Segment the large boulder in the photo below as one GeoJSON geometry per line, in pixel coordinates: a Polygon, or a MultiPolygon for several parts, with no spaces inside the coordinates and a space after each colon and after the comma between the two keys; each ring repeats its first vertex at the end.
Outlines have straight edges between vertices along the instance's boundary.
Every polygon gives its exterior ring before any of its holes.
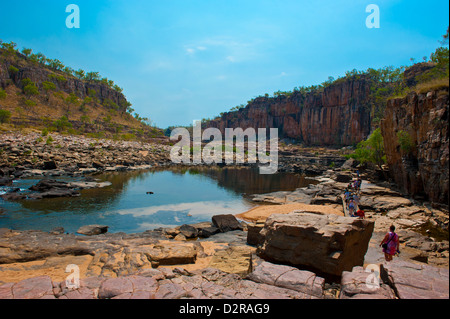
{"type": "Polygon", "coordinates": [[[374,221],[357,219],[349,217],[308,212],[295,212],[287,214],[273,214],[267,219],[261,234],[264,238],[264,242],[258,249],[258,254],[263,258],[270,261],[298,266],[304,266],[330,275],[341,276],[343,271],[351,271],[353,267],[363,265],[365,256],[374,227],[374,221]]]}

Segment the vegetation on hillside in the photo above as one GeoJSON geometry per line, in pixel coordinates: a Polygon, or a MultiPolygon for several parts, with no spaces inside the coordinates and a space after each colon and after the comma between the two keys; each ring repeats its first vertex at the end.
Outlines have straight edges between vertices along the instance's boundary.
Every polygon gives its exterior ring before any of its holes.
{"type": "Polygon", "coordinates": [[[59,59],[50,59],[41,53],[34,54],[32,49],[24,48],[20,53],[15,42],[4,43],[0,39],[0,63],[5,65],[10,77],[6,82],[6,88],[0,88],[0,102],[3,113],[9,112],[8,119],[2,119],[2,123],[10,122],[20,126],[35,126],[39,129],[53,130],[73,134],[83,134],[93,137],[111,137],[115,139],[132,139],[157,137],[162,136],[162,131],[154,126],[151,120],[136,113],[125,97],[119,99],[117,103],[107,98],[101,98],[99,92],[89,87],[87,96],[78,96],[76,92],[67,93],[59,89],[71,78],[90,83],[97,83],[119,93],[123,96],[123,90],[111,80],[101,76],[98,72],[87,72],[81,69],[76,70],[64,65],[59,59]],[[35,83],[31,79],[16,77],[20,70],[28,67],[35,67],[48,70],[48,78],[40,83],[35,83]],[[43,124],[36,124],[35,119],[40,118],[43,124]]]}

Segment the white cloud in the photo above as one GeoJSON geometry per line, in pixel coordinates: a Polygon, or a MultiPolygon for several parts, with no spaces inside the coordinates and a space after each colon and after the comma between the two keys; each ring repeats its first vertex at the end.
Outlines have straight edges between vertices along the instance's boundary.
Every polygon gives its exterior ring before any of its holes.
{"type": "Polygon", "coordinates": [[[142,217],[151,215],[161,211],[182,211],[188,213],[193,216],[207,216],[211,214],[211,210],[221,214],[236,214],[241,213],[249,209],[245,204],[241,203],[236,203],[221,201],[204,201],[202,202],[184,203],[145,207],[130,209],[125,209],[116,211],[110,213],[117,213],[121,215],[125,215],[129,214],[135,217],[142,217]]]}
{"type": "Polygon", "coordinates": [[[191,48],[187,48],[186,51],[187,54],[189,55],[193,55],[195,53],[195,49],[191,48]]]}
{"type": "Polygon", "coordinates": [[[252,60],[261,54],[262,50],[258,49],[263,43],[263,40],[253,38],[250,40],[242,40],[227,36],[219,36],[215,37],[206,38],[197,42],[185,46],[186,53],[189,55],[193,55],[199,51],[209,50],[223,62],[224,61],[234,63],[252,60]]]}
{"type": "Polygon", "coordinates": [[[207,47],[203,46],[185,46],[185,48],[186,54],[190,55],[194,55],[195,53],[199,51],[203,51],[207,50],[207,47]]]}
{"type": "Polygon", "coordinates": [[[228,56],[227,55],[226,60],[233,63],[237,61],[236,60],[233,56],[228,56]]]}

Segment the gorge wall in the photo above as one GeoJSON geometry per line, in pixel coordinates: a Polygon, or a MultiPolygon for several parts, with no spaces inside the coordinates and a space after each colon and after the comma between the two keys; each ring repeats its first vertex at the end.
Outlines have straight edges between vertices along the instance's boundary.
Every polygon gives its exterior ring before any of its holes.
{"type": "Polygon", "coordinates": [[[238,111],[225,113],[221,118],[210,121],[206,126],[219,128],[224,135],[225,128],[235,128],[239,127],[243,129],[250,128],[278,128],[280,138],[291,138],[299,141],[306,145],[331,146],[344,146],[354,144],[364,139],[369,135],[371,128],[371,121],[369,101],[370,84],[363,77],[358,80],[347,80],[336,83],[324,88],[322,92],[313,92],[305,94],[294,92],[291,96],[265,97],[259,97],[255,99],[244,108],[238,111]]]}
{"type": "Polygon", "coordinates": [[[449,95],[448,88],[437,91],[432,91],[424,94],[410,93],[405,98],[393,99],[388,101],[385,113],[385,117],[381,122],[381,128],[384,139],[384,144],[389,170],[396,183],[404,192],[416,197],[423,197],[434,203],[440,203],[448,205],[449,179],[449,133],[448,129],[449,111],[449,95]],[[409,138],[412,146],[410,150],[402,150],[397,134],[401,131],[409,138]]]}

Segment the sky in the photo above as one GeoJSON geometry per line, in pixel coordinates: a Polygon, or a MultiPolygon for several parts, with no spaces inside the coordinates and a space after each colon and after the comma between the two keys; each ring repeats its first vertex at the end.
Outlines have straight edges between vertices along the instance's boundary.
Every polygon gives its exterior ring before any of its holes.
{"type": "Polygon", "coordinates": [[[391,66],[411,65],[410,57],[420,61],[423,56],[429,56],[437,47],[449,24],[449,3],[445,0],[418,1],[414,0],[318,0],[314,1],[294,0],[137,0],[130,1],[120,0],[41,0],[3,1],[0,7],[0,37],[4,42],[15,41],[21,51],[22,47],[32,48],[34,53],[41,52],[49,58],[56,58],[72,68],[98,72],[119,85],[137,113],[152,120],[159,127],[189,125],[195,120],[214,117],[255,97],[280,90],[291,90],[295,87],[320,84],[332,76],[336,78],[353,69],[363,70],[391,66]],[[80,28],[66,27],[66,6],[76,4],[80,10],[80,28]],[[373,12],[366,12],[366,6],[376,4],[380,11],[380,28],[367,28],[366,19],[373,12]]]}

